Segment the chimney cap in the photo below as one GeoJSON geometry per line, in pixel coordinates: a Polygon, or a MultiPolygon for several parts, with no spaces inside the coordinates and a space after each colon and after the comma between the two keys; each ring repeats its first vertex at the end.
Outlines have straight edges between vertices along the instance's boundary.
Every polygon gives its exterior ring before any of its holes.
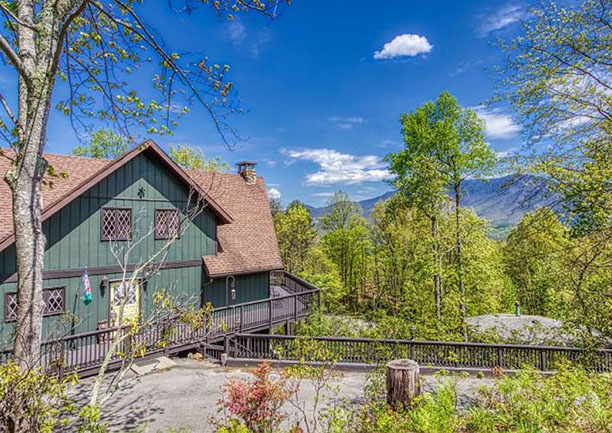
{"type": "Polygon", "coordinates": [[[253,166],[257,165],[257,162],[253,161],[241,161],[236,163],[237,166],[253,166]]]}

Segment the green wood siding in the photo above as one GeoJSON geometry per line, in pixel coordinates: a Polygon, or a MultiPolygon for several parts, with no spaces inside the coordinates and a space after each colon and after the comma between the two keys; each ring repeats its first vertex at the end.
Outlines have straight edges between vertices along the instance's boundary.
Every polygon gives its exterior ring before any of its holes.
{"type": "MultiPolygon", "coordinates": [[[[93,300],[88,306],[84,305],[80,288],[81,277],[62,279],[49,279],[44,281],[44,287],[50,287],[65,286],[65,316],[51,316],[43,318],[43,338],[47,339],[64,335],[74,326],[76,332],[84,332],[96,329],[99,322],[109,320],[109,295],[108,290],[102,290],[101,285],[102,276],[90,276],[93,300]]],[[[153,303],[153,295],[156,290],[165,289],[171,293],[175,299],[200,306],[200,289],[202,285],[202,268],[198,266],[178,269],[164,269],[150,279],[142,289],[141,296],[141,305],[143,316],[148,315],[151,311],[153,303]]],[[[0,347],[10,346],[13,328],[13,322],[5,323],[2,316],[0,332],[0,347]]],[[[15,292],[17,283],[7,283],[2,286],[3,292],[15,292]]],[[[108,279],[121,279],[121,274],[107,274],[108,279]]],[[[2,311],[4,313],[4,296],[1,297],[2,311]]]]}
{"type": "MultiPolygon", "coordinates": [[[[188,188],[151,157],[141,154],[77,198],[43,223],[43,229],[47,239],[45,258],[45,270],[73,269],[91,269],[103,266],[116,266],[117,262],[110,250],[110,243],[100,241],[100,220],[102,207],[124,207],[132,209],[132,223],[137,232],[136,239],[153,228],[155,209],[174,209],[185,210],[189,192],[188,188]],[[144,195],[141,199],[137,193],[144,188],[144,195]]],[[[75,314],[78,318],[78,332],[95,330],[99,321],[108,320],[109,305],[108,294],[100,290],[102,275],[90,275],[93,301],[88,307],[82,303],[79,288],[80,277],[44,280],[45,287],[66,286],[66,312],[75,314]]],[[[204,255],[214,254],[216,246],[216,217],[207,208],[188,225],[185,233],[170,247],[165,262],[175,262],[200,259],[204,255]]],[[[164,288],[177,297],[194,300],[199,304],[201,297],[203,267],[199,265],[172,269],[163,269],[149,280],[142,297],[142,309],[145,314],[152,308],[152,294],[158,289],[164,288]]],[[[129,262],[137,263],[151,256],[165,244],[166,240],[156,240],[151,233],[133,252],[129,262]]],[[[0,343],[12,334],[13,323],[4,323],[4,293],[16,291],[16,283],[0,283],[0,343]]],[[[9,275],[17,272],[14,245],[0,252],[0,275],[9,275]]],[[[44,318],[44,336],[55,334],[60,321],[58,316],[44,318]]],[[[107,274],[108,279],[121,278],[120,274],[107,274]]]]}
{"type": "MultiPolygon", "coordinates": [[[[230,305],[235,304],[253,301],[269,297],[269,272],[236,276],[235,279],[236,299],[229,302],[230,305]]],[[[210,282],[205,282],[203,288],[203,301],[211,303],[215,307],[226,306],[226,278],[218,278],[210,282]]]]}

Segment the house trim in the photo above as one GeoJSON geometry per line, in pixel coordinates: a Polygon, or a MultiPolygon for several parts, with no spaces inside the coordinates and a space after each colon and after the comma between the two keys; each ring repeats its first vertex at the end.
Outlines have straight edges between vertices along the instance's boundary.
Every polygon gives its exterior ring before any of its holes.
{"type": "Polygon", "coordinates": [[[206,263],[204,259],[204,269],[205,267],[207,277],[212,278],[218,278],[230,276],[238,276],[259,273],[263,272],[278,271],[284,270],[283,268],[277,267],[268,267],[252,268],[244,270],[233,272],[227,272],[214,274],[210,274],[206,266],[206,263]]]}
{"type": "MultiPolygon", "coordinates": [[[[83,276],[84,268],[73,268],[71,269],[45,270],[43,272],[43,280],[49,279],[70,278],[83,276]]],[[[174,269],[187,267],[202,266],[202,259],[193,259],[190,260],[166,262],[152,265],[153,268],[158,266],[161,269],[174,269]]],[[[90,276],[95,275],[101,275],[122,273],[125,270],[120,266],[116,265],[114,266],[90,267],[86,269],[90,276]]],[[[11,274],[0,274],[0,284],[6,283],[17,282],[17,273],[11,274]]],[[[131,264],[127,266],[126,272],[133,272],[138,265],[134,264],[131,264]]]]}

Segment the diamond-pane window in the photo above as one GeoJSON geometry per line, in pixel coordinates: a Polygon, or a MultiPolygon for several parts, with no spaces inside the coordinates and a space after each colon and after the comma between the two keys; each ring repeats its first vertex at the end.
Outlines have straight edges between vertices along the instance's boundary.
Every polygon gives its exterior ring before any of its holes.
{"type": "MultiPolygon", "coordinates": [[[[43,289],[43,298],[44,306],[43,315],[46,316],[60,314],[64,313],[65,309],[64,295],[65,291],[65,287],[58,287],[54,288],[43,289]]],[[[5,316],[4,315],[5,321],[14,321],[17,317],[17,293],[6,293],[5,296],[4,310],[5,316]]]]}
{"type": "Polygon", "coordinates": [[[57,288],[45,289],[43,292],[43,298],[45,305],[44,315],[60,314],[64,312],[64,288],[62,287],[57,288]]]}
{"type": "Polygon", "coordinates": [[[155,212],[155,239],[171,239],[179,236],[180,228],[180,218],[179,211],[175,209],[157,209],[155,212]]]}
{"type": "Polygon", "coordinates": [[[122,283],[117,285],[113,291],[113,298],[112,300],[113,306],[119,307],[122,305],[132,305],[137,303],[137,297],[138,283],[130,284],[126,283],[122,283]]]}
{"type": "Polygon", "coordinates": [[[17,316],[17,293],[6,293],[5,296],[4,303],[5,321],[11,321],[16,320],[17,316]]]}
{"type": "Polygon", "coordinates": [[[101,218],[101,240],[126,240],[130,239],[131,233],[131,209],[119,208],[103,208],[101,218]]]}

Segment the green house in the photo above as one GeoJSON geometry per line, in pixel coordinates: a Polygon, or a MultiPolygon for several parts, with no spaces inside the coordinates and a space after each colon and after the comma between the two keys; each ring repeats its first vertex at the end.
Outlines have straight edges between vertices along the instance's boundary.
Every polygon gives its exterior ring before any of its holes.
{"type": "MultiPolygon", "coordinates": [[[[199,306],[209,302],[216,307],[265,299],[271,296],[271,274],[283,268],[272,220],[265,183],[255,172],[253,163],[243,162],[237,175],[182,170],[153,141],[148,141],[122,157],[112,161],[57,155],[45,156],[57,173],[66,173],[44,187],[43,229],[47,240],[43,278],[45,304],[43,338],[51,338],[68,329],[73,333],[93,331],[109,326],[116,314],[115,298],[126,296],[124,315],[147,315],[153,307],[153,294],[162,288],[176,298],[199,306]],[[150,276],[141,284],[123,287],[120,282],[138,266],[153,257],[150,276]],[[92,301],[86,302],[82,284],[85,273],[90,283],[92,301]]],[[[17,308],[17,277],[10,190],[4,182],[0,182],[0,303],[3,314],[0,335],[1,347],[10,347],[17,308]]],[[[0,158],[1,175],[11,168],[8,159],[0,158]]]]}

